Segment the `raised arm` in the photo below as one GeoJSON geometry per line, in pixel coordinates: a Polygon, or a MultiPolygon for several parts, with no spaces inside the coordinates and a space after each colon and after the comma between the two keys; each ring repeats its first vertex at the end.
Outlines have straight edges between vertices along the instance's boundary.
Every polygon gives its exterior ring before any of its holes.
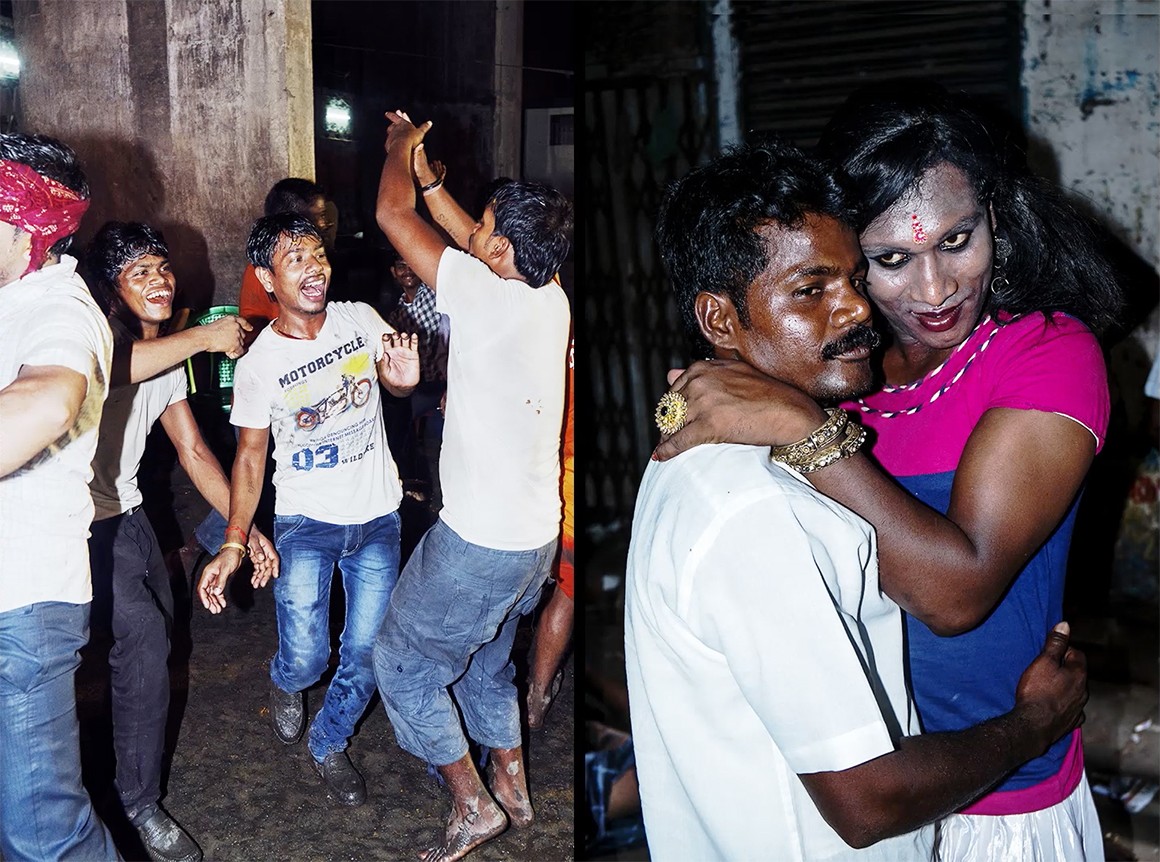
{"type": "MultiPolygon", "coordinates": [[[[160,421],[175,448],[180,464],[203,497],[219,514],[228,519],[230,512],[230,485],[218,460],[203,438],[187,401],[181,400],[170,405],[160,416],[160,421]]],[[[254,571],[253,586],[263,587],[271,577],[277,578],[279,560],[271,542],[255,525],[249,528],[247,545],[254,571]]]]}
{"type": "Polygon", "coordinates": [[[430,120],[417,129],[403,112],[389,112],[385,115],[390,123],[386,141],[387,156],[382,171],[376,206],[377,222],[393,246],[404,253],[408,264],[424,283],[435,290],[440,259],[447,246],[437,232],[419,216],[415,209],[416,199],[415,183],[412,171],[413,151],[431,127],[430,120]]]}
{"type": "Polygon", "coordinates": [[[994,786],[1011,770],[1037,756],[1078,724],[1087,698],[1084,654],[1068,647],[1069,631],[1065,622],[1049,634],[1043,651],[1022,675],[1013,710],[1003,715],[960,732],[927,734],[903,738],[897,750],[848,770],[807,774],[799,776],[826,820],[851,847],[862,848],[889,837],[906,833],[962,808],[994,786]]]}
{"type": "Polygon", "coordinates": [[[6,417],[4,430],[0,435],[0,477],[6,476],[23,466],[66,433],[74,424],[85,400],[88,384],[85,376],[65,366],[40,366],[24,365],[11,383],[0,391],[0,416],[6,417]]]}
{"type": "Polygon", "coordinates": [[[112,384],[117,386],[140,382],[151,378],[179,364],[199,352],[223,352],[230,358],[238,358],[245,352],[244,337],[253,327],[242,317],[230,315],[203,326],[196,326],[159,338],[117,342],[114,348],[112,384]]]}
{"type": "MultiPolygon", "coordinates": [[[[1093,434],[1070,418],[1033,410],[994,409],[987,411],[970,436],[956,472],[948,511],[944,516],[919,501],[862,452],[809,475],[816,488],[857,512],[878,530],[881,583],[885,592],[909,613],[940,635],[953,635],[972,629],[993,609],[1019,571],[1061,521],[1076,496],[1096,451],[1093,434]]],[[[662,460],[701,442],[741,442],[759,445],[782,445],[801,439],[823,423],[825,412],[807,396],[737,361],[696,362],[672,384],[689,399],[689,422],[683,430],[658,446],[656,456],[662,460]]]]}
{"type": "Polygon", "coordinates": [[[451,237],[462,250],[468,250],[468,241],[477,221],[469,216],[450,195],[443,183],[447,172],[441,162],[429,163],[424,144],[420,143],[414,148],[413,155],[415,176],[422,191],[425,203],[433,218],[451,237]]]}
{"type": "MultiPolygon", "coordinates": [[[[239,438],[230,487],[227,543],[244,544],[249,535],[259,500],[264,473],[269,434],[269,428],[256,429],[239,427],[239,438]]],[[[225,588],[228,579],[237,571],[245,554],[241,549],[224,547],[205,567],[198,585],[198,595],[203,605],[212,613],[220,613],[226,605],[225,588]]]]}

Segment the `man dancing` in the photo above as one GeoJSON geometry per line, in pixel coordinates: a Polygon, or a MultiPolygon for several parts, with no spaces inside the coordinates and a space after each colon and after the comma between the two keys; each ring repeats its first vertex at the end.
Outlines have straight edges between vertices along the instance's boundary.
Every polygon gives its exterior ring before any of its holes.
{"type": "Polygon", "coordinates": [[[217,614],[225,607],[225,583],[241,564],[260,494],[270,433],[274,433],[275,541],[282,569],[274,588],[280,645],[271,665],[270,709],[274,733],[285,744],[297,743],[305,728],[304,690],[320,679],[330,658],[329,599],[334,566],[341,572],[347,602],[337,670],[310,728],[308,743],[314,766],[340,804],[361,805],[367,796],[364,780],[346,753],[349,740],[373,693],[372,648],[399,573],[401,484],[385,437],[378,384],[403,397],[420,381],[415,335],[398,334],[366,303],[327,303],[330,267],[317,226],[298,214],[260,217],[251,230],[246,252],[266,290],[277,298],[278,315],[259,335],[235,369],[232,423],[239,428],[238,448],[232,474],[229,522],[220,551],[205,567],[197,590],[204,607],[217,614]]]}
{"type": "Polygon", "coordinates": [[[519,708],[510,655],[519,617],[534,610],[554,557],[560,526],[559,457],[569,319],[568,301],[554,276],[570,250],[571,204],[557,191],[538,184],[511,181],[494,193],[479,223],[469,217],[449,195],[417,149],[431,124],[416,128],[403,112],[391,113],[377,208],[378,221],[394,248],[403,250],[413,271],[436,292],[438,310],[451,320],[446,419],[440,469],[444,506],[436,523],[422,538],[400,578],[375,648],[375,675],[400,746],[437,767],[454,800],[443,841],[420,855],[427,862],[457,859],[511,825],[524,827],[533,821],[523,762],[519,708]],[[417,213],[413,156],[423,164],[422,189],[429,210],[464,252],[448,247],[417,213]],[[490,749],[489,795],[471,759],[456,703],[472,739],[490,749]]]}
{"type": "MultiPolygon", "coordinates": [[[[203,496],[221,513],[229,513],[229,485],[219,463],[203,439],[188,404],[185,372],[179,365],[135,385],[114,386],[105,405],[91,486],[95,513],[89,545],[94,590],[111,599],[111,624],[115,642],[110,654],[114,751],[116,755],[116,784],[128,820],[136,828],[151,859],[167,862],[196,862],[202,855],[195,842],[159,804],[166,723],[170,695],[167,663],[173,606],[169,575],[157,538],[143,510],[138,471],[149,431],[159,421],[175,448],[180,464],[203,496]]],[[[176,287],[165,239],[146,224],[111,222],[99,229],[85,257],[95,296],[109,318],[117,344],[131,349],[134,342],[156,340],[171,317],[176,287]]],[[[248,539],[254,566],[253,586],[262,586],[277,573],[277,558],[270,541],[255,528],[248,539]]]]}
{"type": "Polygon", "coordinates": [[[10,862],[64,858],[114,859],[118,855],[82,784],[74,680],[81,648],[86,644],[92,593],[86,540],[94,509],[88,486],[110,371],[112,340],[107,322],[76,271],[76,260],[65,253],[88,205],[89,188],[73,151],[56,140],[42,136],[0,135],[0,412],[4,426],[0,436],[0,660],[0,856],[10,862]]]}

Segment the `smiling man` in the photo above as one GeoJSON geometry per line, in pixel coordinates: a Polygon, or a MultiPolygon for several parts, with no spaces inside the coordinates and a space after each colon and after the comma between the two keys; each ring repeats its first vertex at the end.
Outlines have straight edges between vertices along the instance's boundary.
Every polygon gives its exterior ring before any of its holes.
{"type": "Polygon", "coordinates": [[[402,487],[385,436],[378,383],[397,396],[406,396],[420,380],[416,336],[397,333],[367,304],[326,301],[331,270],[318,228],[301,215],[279,214],[258,219],[250,234],[246,252],[262,284],[277,299],[278,315],[260,334],[236,367],[231,422],[239,428],[229,518],[221,551],[205,567],[197,589],[203,605],[216,614],[225,607],[225,583],[242,562],[261,488],[270,433],[274,436],[275,536],[282,571],[274,589],[280,646],[271,663],[270,709],[274,733],[283,744],[296,744],[305,729],[304,691],[325,673],[330,658],[329,599],[334,566],[340,567],[346,602],[337,669],[310,728],[308,744],[313,763],[331,793],[343,805],[360,805],[366,798],[365,783],[345,751],[375,688],[371,651],[398,576],[402,487]]]}
{"type": "MultiPolygon", "coordinates": [[[[157,538],[141,506],[138,472],[149,431],[159,421],[174,445],[182,467],[206,500],[223,515],[229,511],[229,485],[221,466],[201,436],[188,403],[185,372],[179,365],[137,384],[112,387],[106,402],[90,487],[95,510],[89,546],[96,607],[110,614],[114,645],[110,653],[114,750],[116,754],[116,784],[127,817],[137,830],[151,859],[190,862],[202,858],[197,845],[159,804],[166,721],[170,694],[167,663],[173,604],[168,572],[157,538]]],[[[111,222],[100,228],[86,255],[95,296],[109,319],[117,349],[159,338],[171,318],[176,284],[170,265],[168,248],[161,234],[146,224],[111,222]]],[[[256,530],[249,536],[257,587],[277,573],[277,557],[270,542],[256,530]]]]}
{"type": "MultiPolygon", "coordinates": [[[[905,679],[901,611],[879,588],[874,531],[862,518],[814,490],[804,475],[857,452],[865,433],[840,410],[831,408],[827,422],[803,441],[779,449],[731,444],[700,446],[664,463],[649,463],[638,495],[629,554],[626,605],[626,657],[637,770],[651,856],[655,859],[930,859],[935,837],[930,823],[972,800],[1074,727],[1087,697],[1082,656],[1069,648],[1062,623],[1024,674],[1012,711],[961,732],[920,735],[905,679]]],[[[825,403],[836,403],[870,385],[870,352],[877,343],[865,294],[866,265],[839,189],[819,167],[793,148],[769,144],[735,149],[673,185],[662,204],[656,236],[685,322],[704,355],[739,360],[825,403]]],[[[670,393],[661,404],[678,412],[682,399],[670,393]]]]}

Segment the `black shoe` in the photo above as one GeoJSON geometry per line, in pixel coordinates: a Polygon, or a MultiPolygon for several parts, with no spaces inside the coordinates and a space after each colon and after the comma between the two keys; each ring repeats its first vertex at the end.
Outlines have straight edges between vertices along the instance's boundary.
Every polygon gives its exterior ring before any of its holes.
{"type": "Polygon", "coordinates": [[[364,780],[351,761],[345,751],[329,753],[321,763],[312,759],[315,769],[323,778],[328,789],[340,803],[350,806],[357,806],[366,802],[366,789],[364,780]]]}
{"type": "Polygon", "coordinates": [[[271,681],[270,688],[270,716],[273,729],[278,739],[286,745],[294,744],[300,739],[305,728],[305,714],[303,692],[286,693],[271,681]]]}
{"type": "Polygon", "coordinates": [[[142,823],[135,826],[149,858],[155,862],[200,862],[203,857],[202,851],[189,835],[159,806],[154,813],[142,823]]]}

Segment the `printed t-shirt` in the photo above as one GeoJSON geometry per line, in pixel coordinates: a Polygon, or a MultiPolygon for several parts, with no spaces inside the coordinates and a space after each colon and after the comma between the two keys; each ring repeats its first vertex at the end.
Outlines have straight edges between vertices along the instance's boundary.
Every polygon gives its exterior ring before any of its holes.
{"type": "MultiPolygon", "coordinates": [[[[1005,408],[1050,412],[1069,417],[1091,431],[1096,452],[1103,446],[1109,412],[1106,371],[1097,340],[1081,322],[1058,313],[1049,324],[1042,313],[1034,313],[1002,326],[987,318],[944,364],[918,382],[904,387],[890,387],[843,407],[858,412],[862,422],[877,434],[870,454],[918,498],[939,512],[947,512],[956,469],[970,434],[988,409],[1005,408]]],[[[915,618],[905,615],[913,690],[923,727],[926,732],[960,730],[1011,710],[1019,676],[1042,649],[1048,630],[1062,619],[1062,601],[1068,551],[1078,503],[1018,575],[996,609],[977,628],[956,637],[939,637],[915,618]]],[[[996,790],[1020,790],[1039,784],[1059,772],[1072,740],[1067,736],[1007,778],[996,790]]],[[[966,811],[989,814],[985,798],[966,811]]]]}
{"type": "Polygon", "coordinates": [[[397,469],[388,447],[381,414],[381,399],[375,362],[382,356],[382,334],[393,331],[371,307],[363,303],[330,302],[326,307],[326,318],[316,339],[291,339],[266,326],[235,368],[232,425],[249,428],[271,428],[275,444],[275,512],[279,515],[301,515],[330,524],[362,524],[397,510],[403,494],[397,469]]]}

